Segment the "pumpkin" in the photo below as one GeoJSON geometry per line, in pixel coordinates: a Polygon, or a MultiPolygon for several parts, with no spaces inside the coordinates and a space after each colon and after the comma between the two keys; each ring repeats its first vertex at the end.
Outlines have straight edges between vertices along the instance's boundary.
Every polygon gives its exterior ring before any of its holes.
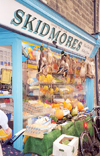
{"type": "Polygon", "coordinates": [[[63,103],[63,107],[66,108],[71,111],[72,109],[72,105],[69,103],[65,103],[67,102],[63,103]]]}
{"type": "Polygon", "coordinates": [[[55,116],[59,119],[62,119],[64,115],[62,110],[61,109],[57,109],[55,112],[55,116]]]}
{"type": "Polygon", "coordinates": [[[78,102],[77,106],[79,111],[81,111],[84,107],[82,103],[78,101],[78,102]]]}

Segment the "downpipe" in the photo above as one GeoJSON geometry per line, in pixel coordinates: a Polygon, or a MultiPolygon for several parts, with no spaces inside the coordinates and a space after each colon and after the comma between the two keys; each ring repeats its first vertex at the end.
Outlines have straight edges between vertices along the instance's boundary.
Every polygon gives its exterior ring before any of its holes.
{"type": "MultiPolygon", "coordinates": [[[[95,79],[96,87],[96,104],[99,105],[98,102],[98,76],[97,63],[97,54],[96,52],[95,59],[95,75],[96,75],[95,79]]],[[[96,33],[96,0],[94,0],[94,33],[96,33]]]]}

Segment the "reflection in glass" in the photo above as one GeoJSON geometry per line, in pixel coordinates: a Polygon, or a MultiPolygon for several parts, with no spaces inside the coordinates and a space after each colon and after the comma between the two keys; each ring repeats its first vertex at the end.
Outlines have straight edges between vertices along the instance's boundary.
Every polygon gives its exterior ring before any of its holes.
{"type": "Polygon", "coordinates": [[[0,96],[2,96],[11,95],[12,93],[12,46],[10,45],[8,46],[0,46],[0,96]]]}

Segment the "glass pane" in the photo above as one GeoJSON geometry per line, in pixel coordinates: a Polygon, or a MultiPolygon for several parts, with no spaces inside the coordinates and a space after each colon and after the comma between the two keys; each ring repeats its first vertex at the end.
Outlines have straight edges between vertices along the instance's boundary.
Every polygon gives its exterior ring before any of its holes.
{"type": "Polygon", "coordinates": [[[3,55],[3,51],[1,49],[0,51],[0,55],[3,55]]]}
{"type": "Polygon", "coordinates": [[[14,116],[13,110],[14,112],[13,102],[12,98],[1,98],[0,101],[0,110],[2,111],[7,115],[8,119],[8,124],[11,129],[13,129],[13,114],[14,116]]]}
{"type": "Polygon", "coordinates": [[[86,107],[86,82],[85,77],[80,77],[81,69],[84,64],[84,60],[79,59],[72,56],[68,54],[63,54],[61,57],[61,52],[55,51],[54,51],[48,47],[47,48],[43,48],[43,46],[35,45],[30,43],[22,42],[22,50],[23,80],[23,119],[30,114],[35,116],[40,115],[52,114],[54,115],[55,110],[59,108],[66,112],[65,110],[68,110],[67,113],[71,113],[71,109],[75,108],[77,109],[77,113],[85,107],[86,107]],[[80,108],[77,107],[79,106],[80,108]]]}
{"type": "Polygon", "coordinates": [[[11,95],[12,93],[12,46],[10,45],[8,46],[0,46],[0,95],[2,96],[11,95]]]}
{"type": "Polygon", "coordinates": [[[7,56],[7,51],[4,51],[3,54],[5,56],[7,56]]]}

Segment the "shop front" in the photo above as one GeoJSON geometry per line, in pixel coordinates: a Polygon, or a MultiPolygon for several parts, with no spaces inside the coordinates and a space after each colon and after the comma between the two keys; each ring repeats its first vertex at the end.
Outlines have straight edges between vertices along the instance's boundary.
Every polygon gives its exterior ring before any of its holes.
{"type": "MultiPolygon", "coordinates": [[[[76,105],[75,100],[82,103],[83,107],[88,107],[90,112],[94,106],[94,87],[93,82],[94,74],[94,61],[92,65],[93,65],[90,69],[92,68],[93,71],[91,75],[88,70],[87,75],[88,76],[84,76],[84,66],[84,62],[88,61],[92,62],[95,56],[100,44],[100,35],[99,33],[93,36],[87,33],[78,27],[74,25],[52,10],[40,2],[35,0],[32,2],[31,0],[27,1],[23,0],[2,0],[0,7],[0,15],[2,15],[0,18],[0,59],[3,55],[3,57],[0,61],[0,69],[1,85],[5,84],[10,85],[10,91],[1,94],[0,99],[12,99],[13,103],[13,128],[14,134],[23,128],[23,120],[26,115],[30,115],[37,116],[45,114],[50,114],[50,111],[52,111],[52,107],[59,107],[58,103],[60,103],[61,108],[63,109],[62,105],[66,105],[66,101],[71,100],[75,102],[70,106],[74,108],[74,105],[76,105]],[[38,105],[36,111],[32,111],[31,104],[32,101],[37,101],[38,105]],[[39,61],[41,61],[42,66],[39,67],[39,61]],[[50,106],[50,109],[46,108],[46,104],[50,106]],[[61,60],[65,61],[62,66],[61,60]],[[80,76],[80,70],[83,75],[80,76]],[[63,68],[64,71],[59,71],[63,68]],[[7,53],[4,55],[5,50],[7,53]],[[4,58],[7,57],[5,62],[4,58]],[[63,59],[65,58],[67,62],[63,59]],[[10,53],[10,56],[7,55],[10,53]],[[83,70],[81,70],[83,66],[83,70]]],[[[15,143],[14,147],[22,151],[22,136],[15,143]]],[[[1,103],[2,107],[6,107],[2,103],[1,103]]],[[[3,86],[2,88],[3,92],[4,90],[3,86]]]]}

